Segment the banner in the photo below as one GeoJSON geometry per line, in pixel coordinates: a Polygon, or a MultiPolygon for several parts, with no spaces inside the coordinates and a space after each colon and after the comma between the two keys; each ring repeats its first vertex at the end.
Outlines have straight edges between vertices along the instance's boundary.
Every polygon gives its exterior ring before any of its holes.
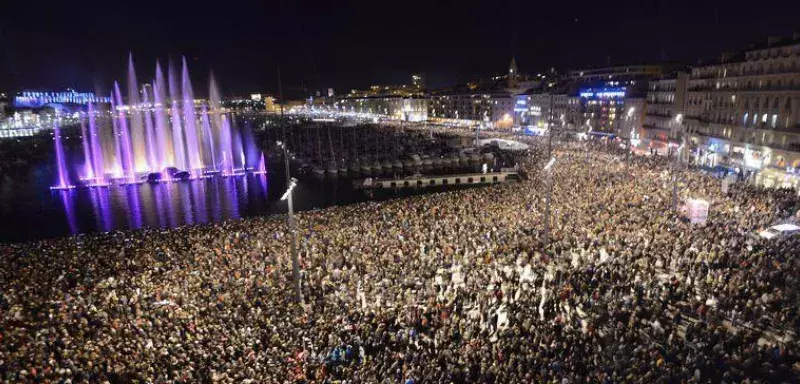
{"type": "Polygon", "coordinates": [[[707,201],[699,199],[691,199],[688,203],[688,214],[691,224],[705,224],[707,220],[708,214],[709,204],[707,201]]]}

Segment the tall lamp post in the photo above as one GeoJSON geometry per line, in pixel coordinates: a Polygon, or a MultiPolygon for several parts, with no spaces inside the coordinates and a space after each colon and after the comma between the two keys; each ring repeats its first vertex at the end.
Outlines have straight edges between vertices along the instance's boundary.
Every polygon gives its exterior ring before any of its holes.
{"type": "Polygon", "coordinates": [[[547,174],[547,181],[546,204],[544,214],[544,233],[543,242],[546,247],[549,242],[550,220],[550,208],[552,191],[553,183],[553,171],[552,169],[555,163],[556,159],[555,157],[551,157],[549,161],[543,169],[547,174]]]}
{"type": "MultiPolygon", "coordinates": [[[[287,189],[279,200],[288,202],[288,221],[291,234],[291,256],[292,260],[293,282],[295,298],[296,302],[301,303],[303,302],[301,290],[299,262],[297,247],[297,236],[296,221],[294,217],[293,204],[293,190],[297,184],[297,179],[293,178],[289,178],[287,189]]],[[[285,156],[288,156],[288,151],[286,151],[284,146],[285,153],[284,151],[285,156]]]]}
{"type": "Polygon", "coordinates": [[[634,129],[632,119],[635,111],[635,107],[630,107],[627,112],[626,119],[628,131],[627,145],[626,154],[626,166],[629,170],[630,167],[631,155],[631,141],[633,134],[634,129]]]}
{"type": "Polygon", "coordinates": [[[682,132],[682,123],[683,115],[679,114],[675,116],[674,122],[678,125],[676,133],[676,137],[679,137],[681,140],[681,145],[677,149],[675,155],[675,159],[673,164],[672,181],[673,186],[672,195],[672,207],[673,211],[677,212],[678,200],[678,181],[677,174],[680,162],[680,158],[681,152],[685,144],[685,138],[682,132]]]}

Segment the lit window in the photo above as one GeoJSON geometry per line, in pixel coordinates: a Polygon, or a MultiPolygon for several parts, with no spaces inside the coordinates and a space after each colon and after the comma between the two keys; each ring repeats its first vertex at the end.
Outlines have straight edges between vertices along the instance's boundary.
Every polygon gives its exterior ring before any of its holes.
{"type": "Polygon", "coordinates": [[[777,114],[773,114],[772,116],[771,123],[772,128],[775,128],[777,123],[777,118],[778,118],[777,114]]]}
{"type": "Polygon", "coordinates": [[[768,116],[769,115],[765,114],[763,115],[762,116],[762,123],[766,123],[768,118],[768,116]]]}

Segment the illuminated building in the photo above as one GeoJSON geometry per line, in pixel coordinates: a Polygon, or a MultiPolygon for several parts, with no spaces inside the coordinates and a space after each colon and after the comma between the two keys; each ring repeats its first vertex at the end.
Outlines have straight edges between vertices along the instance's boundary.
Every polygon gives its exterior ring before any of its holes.
{"type": "Polygon", "coordinates": [[[533,93],[527,94],[517,95],[515,105],[516,125],[522,127],[544,129],[553,126],[560,130],[571,131],[576,130],[580,123],[580,116],[581,106],[579,97],[570,96],[566,93],[533,93]]]}
{"type": "Polygon", "coordinates": [[[520,74],[514,57],[512,59],[507,77],[508,81],[508,88],[513,88],[517,87],[518,82],[520,74]]]}
{"type": "Polygon", "coordinates": [[[684,108],[689,74],[685,72],[678,72],[674,74],[655,79],[649,80],[646,102],[646,114],[644,123],[639,132],[643,147],[664,154],[668,152],[668,145],[671,139],[676,144],[675,139],[680,136],[680,123],[676,120],[677,116],[684,114],[684,108]]]}
{"type": "Polygon", "coordinates": [[[24,91],[16,95],[13,103],[16,108],[38,108],[50,105],[84,105],[90,103],[98,104],[105,103],[110,103],[110,97],[97,96],[93,93],[89,92],[80,93],[73,90],[68,90],[65,92],[44,92],[24,91]]]}
{"type": "Polygon", "coordinates": [[[593,132],[612,133],[620,133],[621,126],[620,122],[626,110],[625,101],[627,93],[626,87],[604,87],[600,88],[585,88],[580,90],[579,95],[582,106],[582,120],[590,127],[593,132]]]}
{"type": "Polygon", "coordinates": [[[644,78],[657,77],[664,74],[667,66],[659,64],[650,64],[646,65],[637,65],[615,66],[577,70],[569,71],[569,77],[575,82],[581,84],[590,84],[608,81],[622,81],[631,79],[635,80],[644,78]]]}
{"type": "Polygon", "coordinates": [[[692,159],[696,164],[714,167],[721,166],[738,171],[744,176],[755,174],[758,183],[768,186],[800,186],[800,86],[800,34],[789,38],[771,38],[763,44],[749,48],[733,55],[723,55],[718,62],[693,67],[690,77],[686,105],[686,129],[690,142],[692,159]]]}
{"type": "Polygon", "coordinates": [[[354,89],[345,97],[363,97],[386,96],[401,96],[405,97],[418,96],[423,96],[425,89],[425,80],[423,75],[415,74],[411,78],[411,84],[391,85],[372,85],[369,89],[363,90],[358,90],[354,89]]]}
{"type": "Polygon", "coordinates": [[[481,125],[491,128],[511,129],[514,121],[514,106],[515,100],[509,93],[503,92],[493,93],[469,93],[437,94],[429,96],[427,119],[440,122],[470,125],[481,125]]]}
{"type": "Polygon", "coordinates": [[[408,121],[423,121],[427,119],[427,110],[428,100],[423,97],[413,96],[403,96],[387,95],[385,96],[349,97],[339,98],[336,102],[335,109],[341,113],[366,114],[380,116],[392,119],[408,121]]]}
{"type": "Polygon", "coordinates": [[[262,99],[264,100],[265,110],[268,112],[274,113],[279,111],[279,109],[275,102],[274,98],[270,96],[266,96],[262,99]]]}
{"type": "Polygon", "coordinates": [[[424,74],[413,74],[412,77],[412,85],[416,90],[420,92],[424,92],[427,88],[426,84],[426,80],[424,74]]]}

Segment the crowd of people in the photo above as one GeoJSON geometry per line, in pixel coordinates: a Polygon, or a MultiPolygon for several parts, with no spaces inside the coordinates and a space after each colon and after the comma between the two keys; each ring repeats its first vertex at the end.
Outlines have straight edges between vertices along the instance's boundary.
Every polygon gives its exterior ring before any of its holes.
{"type": "Polygon", "coordinates": [[[546,151],[538,148],[518,160],[528,177],[520,182],[338,207],[297,214],[303,301],[294,301],[289,231],[285,217],[263,217],[171,229],[139,229],[0,246],[0,381],[12,383],[738,383],[797,382],[800,378],[800,356],[796,336],[799,325],[800,238],[761,239],[753,233],[791,216],[799,206],[796,192],[734,184],[723,194],[720,180],[696,171],[679,170],[680,199],[701,198],[711,203],[706,224],[693,224],[673,209],[668,159],[634,156],[629,165],[618,152],[569,143],[556,147],[557,164],[545,171],[546,151]],[[552,176],[551,227],[548,244],[543,243],[543,215],[548,178],[552,176]]]}

